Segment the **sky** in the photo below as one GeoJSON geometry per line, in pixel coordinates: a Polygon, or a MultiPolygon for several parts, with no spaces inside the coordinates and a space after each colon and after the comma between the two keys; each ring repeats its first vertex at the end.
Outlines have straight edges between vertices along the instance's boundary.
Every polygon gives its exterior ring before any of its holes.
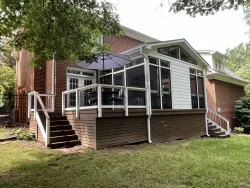
{"type": "Polygon", "coordinates": [[[184,38],[197,50],[216,50],[225,53],[227,48],[232,48],[242,42],[248,42],[250,39],[246,33],[250,28],[245,23],[242,9],[237,10],[239,11],[230,10],[219,12],[214,15],[206,16],[197,16],[192,18],[184,13],[169,13],[169,4],[167,0],[163,1],[163,7],[158,7],[163,0],[108,0],[116,6],[120,19],[121,24],[135,30],[160,40],[170,40],[184,38]]]}

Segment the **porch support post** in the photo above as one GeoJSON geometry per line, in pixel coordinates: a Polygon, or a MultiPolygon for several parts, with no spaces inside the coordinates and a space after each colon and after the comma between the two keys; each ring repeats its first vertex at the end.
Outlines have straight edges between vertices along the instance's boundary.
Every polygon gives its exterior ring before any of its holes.
{"type": "Polygon", "coordinates": [[[28,117],[30,120],[31,114],[31,94],[28,94],[28,117]]]}
{"type": "Polygon", "coordinates": [[[76,89],[76,117],[79,118],[79,100],[80,102],[79,98],[80,96],[79,95],[79,91],[80,90],[76,89]]]}
{"type": "Polygon", "coordinates": [[[98,84],[98,117],[102,117],[102,93],[101,86],[102,85],[98,84]]]}
{"type": "Polygon", "coordinates": [[[38,92],[34,92],[34,117],[36,120],[37,106],[37,96],[38,92]]]}

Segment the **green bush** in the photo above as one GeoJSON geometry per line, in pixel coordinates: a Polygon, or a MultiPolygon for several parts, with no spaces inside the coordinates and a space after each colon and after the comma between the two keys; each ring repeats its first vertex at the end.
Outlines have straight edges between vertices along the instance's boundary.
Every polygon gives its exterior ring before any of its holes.
{"type": "Polygon", "coordinates": [[[242,127],[236,127],[234,128],[234,132],[236,132],[238,134],[240,134],[244,132],[244,128],[242,127]]]}
{"type": "Polygon", "coordinates": [[[250,131],[250,97],[245,97],[247,96],[243,97],[237,101],[235,103],[234,108],[235,114],[235,118],[238,120],[239,124],[240,127],[244,128],[245,131],[248,132],[250,131]]]}
{"type": "Polygon", "coordinates": [[[28,132],[27,132],[22,128],[18,129],[15,133],[17,134],[17,139],[20,140],[27,140],[25,141],[33,140],[34,139],[32,135],[28,132]]]}

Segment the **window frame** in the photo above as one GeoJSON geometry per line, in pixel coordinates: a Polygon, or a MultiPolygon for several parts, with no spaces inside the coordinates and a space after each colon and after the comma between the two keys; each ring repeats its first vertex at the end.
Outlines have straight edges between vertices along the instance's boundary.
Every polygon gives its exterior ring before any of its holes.
{"type": "Polygon", "coordinates": [[[158,64],[155,64],[148,62],[149,66],[149,75],[150,73],[150,66],[153,66],[158,68],[158,85],[159,91],[153,90],[151,88],[151,84],[150,87],[150,94],[153,93],[154,93],[154,94],[159,92],[160,96],[160,109],[162,110],[164,109],[163,106],[162,98],[164,94],[163,90],[162,89],[161,81],[162,81],[161,69],[165,69],[170,71],[170,89],[169,94],[171,98],[171,108],[169,109],[173,109],[172,98],[172,82],[171,75],[172,77],[171,70],[171,62],[168,60],[152,56],[153,55],[149,55],[148,58],[152,58],[157,59],[158,64]],[[161,61],[169,62],[169,67],[163,66],[161,65],[161,61]]]}
{"type": "Polygon", "coordinates": [[[159,48],[157,48],[156,52],[157,50],[157,54],[158,53],[165,56],[180,60],[187,63],[192,65],[196,65],[197,66],[198,64],[196,60],[181,46],[179,45],[175,45],[171,46],[167,46],[159,48]],[[177,54],[178,52],[178,58],[173,57],[159,52],[161,50],[159,49],[165,48],[169,48],[171,47],[177,47],[178,51],[177,54]],[[181,50],[183,50],[185,54],[186,53],[188,56],[188,61],[185,61],[181,59],[181,50]],[[193,63],[189,62],[191,61],[195,63],[193,63]]]}
{"type": "Polygon", "coordinates": [[[192,109],[205,109],[206,107],[206,102],[205,103],[204,106],[205,106],[204,108],[200,108],[200,102],[199,97],[200,99],[199,90],[199,86],[198,77],[204,78],[203,79],[203,95],[204,101],[207,101],[206,100],[205,95],[206,95],[205,92],[206,92],[205,89],[205,83],[204,83],[205,81],[204,72],[203,72],[200,70],[196,69],[189,67],[189,75],[191,75],[195,76],[196,84],[196,93],[198,106],[197,108],[193,108],[192,105],[192,96],[191,87],[191,83],[190,85],[190,89],[191,101],[191,105],[192,109]],[[191,69],[195,70],[195,74],[190,72],[191,69]],[[203,73],[200,75],[198,73],[200,71],[203,73]]]}

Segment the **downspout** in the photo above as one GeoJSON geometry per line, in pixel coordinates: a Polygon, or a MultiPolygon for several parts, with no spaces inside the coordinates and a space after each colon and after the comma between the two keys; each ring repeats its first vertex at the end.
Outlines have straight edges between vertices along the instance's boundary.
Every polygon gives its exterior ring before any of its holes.
{"type": "Polygon", "coordinates": [[[206,109],[205,118],[205,122],[206,134],[209,138],[210,136],[208,130],[208,125],[207,118],[208,112],[207,97],[206,81],[206,72],[204,69],[203,74],[204,81],[203,79],[204,85],[204,90],[205,104],[206,109]]]}
{"type": "MultiPolygon", "coordinates": [[[[52,94],[55,95],[55,65],[54,52],[53,54],[52,69],[52,94]]],[[[52,99],[52,110],[55,111],[55,96],[53,96],[52,99]]]]}
{"type": "Polygon", "coordinates": [[[147,119],[147,129],[148,139],[148,143],[152,143],[151,136],[151,127],[150,123],[152,111],[151,107],[151,103],[150,86],[150,75],[149,70],[148,57],[147,55],[143,53],[143,50],[141,46],[140,50],[140,54],[144,57],[144,61],[146,61],[145,64],[145,69],[144,67],[145,72],[146,80],[145,78],[146,82],[147,94],[148,107],[147,112],[148,110],[147,119]]]}

